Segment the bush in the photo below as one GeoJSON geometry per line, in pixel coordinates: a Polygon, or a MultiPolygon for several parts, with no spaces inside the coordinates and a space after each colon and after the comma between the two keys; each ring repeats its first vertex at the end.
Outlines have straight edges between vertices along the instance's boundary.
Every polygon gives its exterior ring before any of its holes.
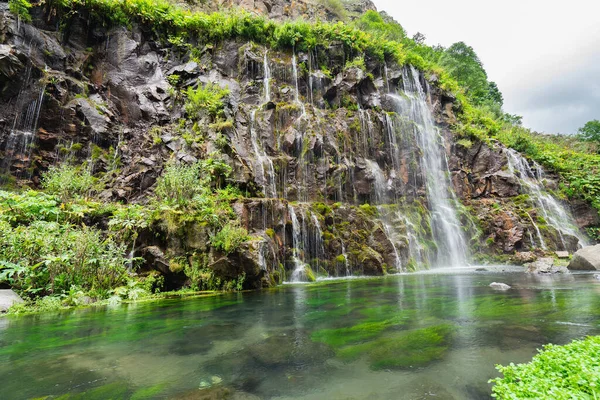
{"type": "Polygon", "coordinates": [[[497,365],[497,369],[505,376],[489,381],[495,384],[493,388],[493,397],[501,399],[518,399],[525,398],[548,399],[595,399],[600,398],[600,335],[580,340],[576,340],[569,344],[560,346],[550,344],[545,346],[529,363],[504,366],[497,365]]]}
{"type": "Polygon", "coordinates": [[[231,222],[226,223],[220,231],[211,238],[211,243],[214,248],[229,254],[238,250],[249,238],[247,230],[245,228],[241,227],[235,222],[231,222]]]}
{"type": "Polygon", "coordinates": [[[200,178],[200,164],[189,165],[180,165],[172,164],[167,166],[158,180],[155,193],[159,200],[166,203],[174,203],[184,205],[191,201],[193,197],[206,191],[205,183],[200,178]]]}
{"type": "Polygon", "coordinates": [[[30,2],[26,0],[9,0],[9,10],[14,14],[18,16],[25,22],[31,22],[31,16],[29,12],[32,6],[30,2]]]}
{"type": "Polygon", "coordinates": [[[203,86],[199,86],[195,89],[189,87],[186,92],[187,99],[185,106],[185,110],[188,115],[193,118],[197,118],[200,117],[202,112],[205,112],[214,117],[222,115],[224,105],[222,99],[229,94],[229,89],[222,89],[218,84],[208,84],[203,86]]]}
{"type": "Polygon", "coordinates": [[[77,227],[67,224],[59,224],[55,222],[37,221],[30,224],[13,227],[7,222],[0,220],[0,261],[0,281],[7,283],[23,294],[32,297],[39,295],[67,293],[73,285],[93,292],[99,298],[107,297],[109,290],[122,284],[126,277],[126,266],[129,260],[124,256],[126,249],[122,246],[117,244],[110,238],[103,238],[100,231],[85,226],[77,227]]]}
{"type": "Polygon", "coordinates": [[[57,167],[53,166],[42,176],[42,186],[48,193],[60,196],[63,200],[77,196],[88,195],[93,190],[95,181],[87,167],[78,167],[66,164],[57,167]]]}

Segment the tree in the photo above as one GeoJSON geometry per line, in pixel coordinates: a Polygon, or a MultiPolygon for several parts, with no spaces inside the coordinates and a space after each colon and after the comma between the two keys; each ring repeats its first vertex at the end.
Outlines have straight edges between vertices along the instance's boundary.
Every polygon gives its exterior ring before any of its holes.
{"type": "Polygon", "coordinates": [[[600,143],[600,120],[591,120],[586,123],[583,127],[579,128],[578,132],[579,136],[582,140],[596,142],[600,143]]]}
{"type": "MultiPolygon", "coordinates": [[[[487,100],[490,90],[490,84],[487,80],[487,75],[480,60],[472,47],[467,45],[463,42],[457,42],[450,46],[444,53],[440,59],[440,64],[457,80],[459,84],[465,88],[468,95],[476,104],[480,104],[487,100]]],[[[497,86],[494,85],[497,91],[497,86]]]]}

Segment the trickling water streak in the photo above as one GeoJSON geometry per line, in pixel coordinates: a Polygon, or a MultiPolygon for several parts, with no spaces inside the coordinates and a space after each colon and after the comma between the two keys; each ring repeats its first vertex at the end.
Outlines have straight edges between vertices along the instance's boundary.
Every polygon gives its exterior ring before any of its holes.
{"type": "Polygon", "coordinates": [[[265,52],[263,64],[263,77],[264,95],[265,103],[271,101],[270,80],[271,82],[271,71],[269,66],[268,57],[268,52],[265,52]]]}
{"type": "Polygon", "coordinates": [[[387,63],[385,63],[384,66],[384,70],[385,80],[387,88],[387,92],[390,93],[391,93],[391,91],[389,81],[388,70],[387,63]]]}
{"type": "Polygon", "coordinates": [[[294,208],[290,205],[288,205],[288,211],[292,222],[293,254],[293,259],[295,267],[291,277],[291,282],[301,282],[306,280],[306,264],[300,259],[301,255],[299,252],[300,246],[303,246],[303,239],[299,221],[295,212],[294,208]]]}
{"type": "MultiPolygon", "coordinates": [[[[387,200],[388,183],[383,172],[377,163],[371,160],[365,160],[366,163],[374,179],[374,189],[376,204],[385,204],[387,200]]],[[[394,231],[386,216],[380,219],[386,235],[393,248],[395,259],[395,267],[398,271],[402,270],[402,264],[399,253],[395,244],[394,231]]],[[[377,208],[380,215],[385,215],[385,210],[382,205],[378,205],[377,208]]]]}
{"type": "Polygon", "coordinates": [[[389,96],[395,104],[398,113],[406,116],[414,123],[413,131],[419,147],[423,153],[420,159],[421,170],[425,177],[428,201],[431,211],[431,223],[433,234],[438,246],[437,264],[448,264],[452,266],[464,265],[468,257],[468,249],[454,205],[456,201],[449,176],[449,170],[445,152],[444,141],[433,121],[432,115],[426,100],[426,96],[420,83],[418,72],[411,66],[403,70],[402,74],[406,98],[391,94],[389,96]]]}
{"type": "Polygon", "coordinates": [[[543,250],[547,250],[547,247],[544,240],[540,230],[538,226],[534,221],[530,214],[528,212],[526,213],[530,221],[536,232],[538,238],[540,242],[540,246],[543,250]]]}
{"type": "Polygon", "coordinates": [[[325,252],[323,240],[323,235],[319,220],[315,215],[311,213],[311,218],[313,222],[315,229],[315,253],[317,269],[318,271],[319,269],[321,259],[325,257],[325,252]]]}
{"type": "Polygon", "coordinates": [[[306,117],[306,110],[303,102],[301,101],[299,91],[299,82],[296,56],[294,51],[293,56],[293,77],[295,84],[295,100],[297,104],[301,107],[302,113],[302,117],[306,117]]]}
{"type": "Polygon", "coordinates": [[[267,266],[265,254],[265,251],[267,244],[266,242],[260,242],[259,244],[258,259],[258,263],[262,271],[267,271],[267,266]]]}
{"type": "Polygon", "coordinates": [[[351,274],[349,266],[348,256],[346,250],[345,244],[343,240],[341,240],[341,246],[342,254],[340,254],[344,257],[344,261],[346,276],[351,276],[351,274]]]}
{"type": "MultiPolygon", "coordinates": [[[[567,250],[563,235],[566,234],[575,237],[579,240],[579,246],[584,246],[587,244],[585,238],[578,229],[575,224],[573,218],[563,206],[549,193],[545,189],[542,183],[544,176],[543,170],[539,164],[533,162],[533,168],[526,159],[513,149],[506,149],[509,170],[513,175],[517,175],[528,193],[536,204],[548,224],[555,228],[559,235],[563,249],[567,250]]],[[[530,215],[531,221],[535,228],[542,243],[542,248],[546,248],[538,229],[530,215]]]]}
{"type": "Polygon", "coordinates": [[[256,156],[256,172],[258,183],[262,186],[264,195],[273,198],[277,197],[276,182],[275,172],[272,160],[267,156],[263,148],[259,144],[257,135],[255,131],[256,110],[251,111],[251,120],[249,129],[250,131],[250,137],[254,152],[256,156]],[[267,168],[265,171],[265,164],[267,168]]]}

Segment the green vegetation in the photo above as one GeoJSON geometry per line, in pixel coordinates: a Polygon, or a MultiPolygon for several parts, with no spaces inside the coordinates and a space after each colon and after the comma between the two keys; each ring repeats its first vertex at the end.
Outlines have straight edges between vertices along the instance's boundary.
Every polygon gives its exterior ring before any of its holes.
{"type": "Polygon", "coordinates": [[[199,86],[195,89],[189,87],[186,92],[186,98],[185,111],[193,119],[200,116],[201,112],[206,111],[211,117],[221,116],[223,108],[223,103],[222,99],[229,94],[229,89],[224,89],[215,84],[208,84],[203,86],[199,86]]]}
{"type": "Polygon", "coordinates": [[[497,366],[497,369],[505,376],[489,381],[494,383],[493,396],[500,399],[540,398],[557,399],[595,399],[600,398],[600,337],[596,336],[580,340],[576,340],[569,344],[560,346],[550,344],[545,346],[529,363],[504,366],[497,366]]]}
{"type": "Polygon", "coordinates": [[[579,128],[578,132],[579,136],[582,140],[593,142],[600,143],[600,120],[593,120],[587,122],[583,127],[579,128]]]}
{"type": "Polygon", "coordinates": [[[67,164],[63,164],[57,167],[53,166],[42,176],[42,186],[47,193],[57,195],[63,199],[68,199],[77,196],[85,196],[90,194],[94,187],[95,180],[86,166],[82,166],[78,167],[67,164]]]}
{"type": "Polygon", "coordinates": [[[31,17],[29,11],[33,5],[29,1],[25,0],[9,0],[9,10],[16,15],[21,19],[26,22],[31,22],[31,17]]]}

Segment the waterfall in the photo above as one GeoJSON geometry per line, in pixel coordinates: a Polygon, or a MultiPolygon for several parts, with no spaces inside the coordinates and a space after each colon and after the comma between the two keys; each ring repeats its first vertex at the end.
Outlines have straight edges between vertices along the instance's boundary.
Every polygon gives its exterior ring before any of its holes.
{"type": "MultiPolygon", "coordinates": [[[[378,212],[382,217],[385,213],[385,208],[380,204],[385,204],[388,198],[387,193],[389,186],[384,174],[378,164],[372,160],[365,160],[366,163],[374,179],[374,186],[373,191],[375,194],[376,203],[380,205],[377,206],[378,212]]],[[[380,218],[384,231],[393,248],[395,259],[395,267],[398,271],[402,270],[402,264],[399,253],[396,246],[394,236],[394,229],[389,223],[387,216],[380,218]]]]}
{"type": "Polygon", "coordinates": [[[430,221],[434,237],[438,246],[437,265],[461,266],[466,264],[469,252],[461,227],[454,204],[456,200],[452,189],[449,170],[445,153],[444,141],[433,121],[432,115],[427,102],[427,98],[420,83],[418,72],[411,67],[403,69],[402,76],[406,96],[389,95],[395,106],[398,113],[405,116],[414,123],[413,128],[414,135],[422,154],[420,158],[420,166],[425,178],[427,197],[431,214],[430,221]]]}
{"type": "MultiPolygon", "coordinates": [[[[532,199],[546,222],[554,228],[558,233],[563,249],[568,250],[564,240],[564,234],[576,237],[579,241],[579,246],[585,246],[587,243],[585,238],[576,226],[573,218],[558,200],[546,191],[542,182],[544,178],[544,172],[540,165],[534,162],[530,163],[514,149],[506,149],[509,171],[520,179],[522,186],[532,199]]],[[[535,229],[543,249],[547,249],[538,227],[530,215],[529,217],[535,229]]]]}
{"type": "Polygon", "coordinates": [[[264,102],[266,103],[271,101],[270,81],[271,79],[271,72],[268,61],[268,51],[266,51],[264,56],[263,67],[264,71],[263,72],[263,76],[264,98],[264,102]]]}
{"type": "Polygon", "coordinates": [[[321,259],[325,257],[325,250],[323,240],[323,235],[319,220],[315,215],[311,213],[311,217],[315,230],[314,238],[315,236],[314,244],[315,250],[314,254],[316,259],[317,271],[319,270],[320,263],[321,259]]]}
{"type": "Polygon", "coordinates": [[[388,93],[392,93],[391,92],[389,81],[388,70],[387,63],[384,63],[384,69],[385,81],[388,93]]]}
{"type": "MultiPolygon", "coordinates": [[[[21,168],[24,169],[30,165],[32,146],[34,141],[43,102],[45,86],[41,85],[38,97],[30,101],[26,108],[23,107],[22,92],[18,94],[16,102],[17,106],[12,128],[7,139],[5,147],[5,158],[2,162],[2,169],[7,175],[11,174],[9,170],[13,161],[17,157],[22,163],[21,168]]],[[[30,78],[28,71],[26,81],[30,78]]],[[[31,67],[29,66],[29,72],[31,67]]]]}
{"type": "Polygon", "coordinates": [[[258,259],[258,263],[262,271],[266,271],[268,270],[266,261],[265,252],[267,246],[266,242],[263,241],[259,243],[258,259]]]}
{"type": "Polygon", "coordinates": [[[300,259],[301,255],[299,251],[300,247],[304,246],[304,242],[301,227],[293,206],[288,205],[288,210],[292,223],[293,252],[294,270],[291,277],[291,282],[301,282],[306,281],[306,264],[300,259]]]}
{"type": "Polygon", "coordinates": [[[344,261],[346,276],[350,276],[352,275],[349,267],[348,255],[347,254],[345,244],[342,239],[341,241],[340,239],[341,244],[342,256],[344,257],[344,261]]]}
{"type": "Polygon", "coordinates": [[[277,196],[275,172],[272,160],[267,155],[263,148],[259,143],[257,135],[255,130],[256,110],[251,111],[251,118],[249,130],[250,130],[250,137],[256,159],[255,166],[256,177],[260,185],[262,186],[265,197],[276,198],[277,196]],[[267,168],[265,170],[265,164],[267,168]]]}
{"type": "Polygon", "coordinates": [[[294,51],[292,60],[293,62],[293,77],[295,84],[295,100],[297,104],[301,107],[302,113],[302,117],[306,117],[306,109],[303,102],[301,101],[299,91],[299,81],[298,74],[297,61],[296,56],[294,51]]]}

